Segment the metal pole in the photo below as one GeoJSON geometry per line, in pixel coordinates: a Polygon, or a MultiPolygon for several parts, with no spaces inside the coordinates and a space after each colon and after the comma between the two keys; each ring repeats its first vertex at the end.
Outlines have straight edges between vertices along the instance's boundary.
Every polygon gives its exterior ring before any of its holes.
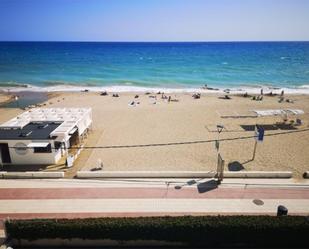
{"type": "Polygon", "coordinates": [[[257,146],[257,139],[255,142],[253,154],[252,161],[255,159],[256,150],[257,146]]]}
{"type": "Polygon", "coordinates": [[[224,127],[223,125],[217,125],[217,132],[218,130],[217,137],[217,141],[215,142],[215,146],[217,150],[217,157],[218,155],[217,164],[217,184],[220,184],[223,179],[223,175],[222,160],[219,150],[220,150],[220,142],[219,137],[220,139],[220,134],[222,131],[224,127]]]}
{"type": "Polygon", "coordinates": [[[218,185],[222,183],[220,182],[223,181],[224,167],[224,161],[221,156],[219,152],[218,154],[217,167],[217,183],[218,185]]]}

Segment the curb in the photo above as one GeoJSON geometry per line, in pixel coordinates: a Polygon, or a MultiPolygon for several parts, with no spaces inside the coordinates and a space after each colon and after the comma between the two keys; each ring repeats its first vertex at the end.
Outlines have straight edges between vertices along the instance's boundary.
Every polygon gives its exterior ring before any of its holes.
{"type": "Polygon", "coordinates": [[[204,172],[198,171],[99,171],[101,172],[95,171],[78,171],[77,174],[77,178],[196,178],[194,177],[201,178],[213,178],[216,174],[215,172],[209,171],[202,171],[204,172]]]}
{"type": "Polygon", "coordinates": [[[224,173],[224,177],[227,178],[292,178],[292,172],[290,171],[241,171],[237,172],[225,171],[224,173]]]}
{"type": "Polygon", "coordinates": [[[35,179],[52,178],[56,178],[54,179],[60,178],[64,178],[64,172],[37,172],[33,171],[21,172],[7,172],[1,171],[0,174],[0,179],[35,179]]]}
{"type": "MultiPolygon", "coordinates": [[[[77,178],[83,179],[86,178],[212,178],[216,176],[216,173],[211,171],[206,172],[198,171],[99,171],[101,172],[95,171],[77,171],[77,178]]],[[[292,178],[292,172],[288,171],[242,171],[236,172],[224,171],[224,178],[292,178]]]]}

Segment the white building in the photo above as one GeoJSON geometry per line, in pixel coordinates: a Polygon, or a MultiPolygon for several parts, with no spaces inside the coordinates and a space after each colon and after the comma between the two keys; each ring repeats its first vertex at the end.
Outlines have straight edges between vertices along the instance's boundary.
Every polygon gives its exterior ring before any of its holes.
{"type": "Polygon", "coordinates": [[[37,164],[42,165],[55,164],[60,160],[62,156],[66,155],[68,148],[81,142],[87,134],[92,124],[92,112],[91,108],[37,108],[25,112],[1,125],[0,126],[0,164],[7,165],[14,165],[23,164],[21,165],[37,164]]]}

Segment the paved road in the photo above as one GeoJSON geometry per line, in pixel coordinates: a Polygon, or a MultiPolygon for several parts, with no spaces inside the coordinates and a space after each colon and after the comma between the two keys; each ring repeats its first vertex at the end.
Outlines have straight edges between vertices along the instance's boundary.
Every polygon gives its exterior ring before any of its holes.
{"type": "Polygon", "coordinates": [[[241,214],[263,214],[276,215],[277,205],[285,205],[288,209],[290,214],[309,214],[309,182],[295,183],[285,180],[234,180],[226,181],[219,187],[212,179],[178,179],[170,180],[164,179],[148,180],[121,179],[123,180],[108,180],[104,181],[84,180],[0,180],[0,219],[11,218],[76,218],[114,216],[147,216],[170,215],[241,214]]]}

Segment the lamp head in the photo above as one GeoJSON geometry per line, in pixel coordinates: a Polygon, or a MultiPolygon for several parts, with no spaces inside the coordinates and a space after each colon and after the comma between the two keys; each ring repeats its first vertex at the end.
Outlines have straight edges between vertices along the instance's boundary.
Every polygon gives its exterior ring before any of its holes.
{"type": "Polygon", "coordinates": [[[221,132],[224,128],[224,126],[222,125],[217,125],[217,129],[218,133],[222,133],[221,132]]]}

